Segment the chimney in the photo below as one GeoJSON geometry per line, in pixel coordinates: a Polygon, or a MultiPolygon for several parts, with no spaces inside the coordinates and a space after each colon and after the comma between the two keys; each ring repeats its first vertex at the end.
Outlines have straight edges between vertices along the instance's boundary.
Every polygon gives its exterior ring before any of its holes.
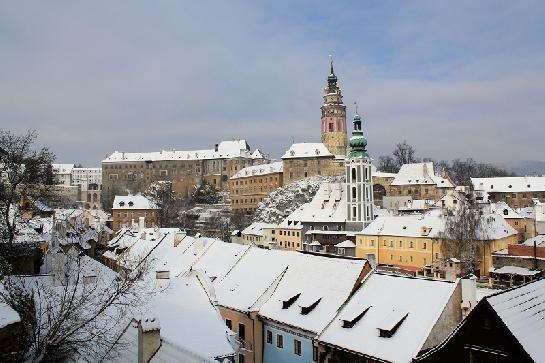
{"type": "Polygon", "coordinates": [[[219,144],[215,144],[215,149],[214,147],[215,152],[218,152],[219,148],[219,144]]]}
{"type": "Polygon", "coordinates": [[[474,308],[477,303],[476,296],[476,281],[477,279],[475,275],[471,274],[461,279],[462,293],[462,302],[461,306],[462,310],[462,316],[464,317],[474,308]]]}
{"type": "Polygon", "coordinates": [[[139,229],[139,233],[142,233],[144,231],[145,227],[145,217],[139,217],[138,227],[139,229]]]}
{"type": "Polygon", "coordinates": [[[138,328],[138,363],[148,363],[155,354],[161,345],[160,332],[160,325],[157,317],[150,315],[146,315],[139,321],[138,328]]]}

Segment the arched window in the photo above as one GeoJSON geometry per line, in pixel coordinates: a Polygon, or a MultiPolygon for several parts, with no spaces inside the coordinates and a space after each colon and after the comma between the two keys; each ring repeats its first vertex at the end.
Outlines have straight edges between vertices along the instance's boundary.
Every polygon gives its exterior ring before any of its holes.
{"type": "Polygon", "coordinates": [[[356,179],[356,168],[352,168],[352,181],[355,181],[356,179]]]}

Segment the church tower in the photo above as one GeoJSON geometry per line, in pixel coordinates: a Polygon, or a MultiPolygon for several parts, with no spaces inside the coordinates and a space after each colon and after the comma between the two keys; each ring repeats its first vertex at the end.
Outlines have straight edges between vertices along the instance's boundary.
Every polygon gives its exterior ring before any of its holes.
{"type": "Polygon", "coordinates": [[[358,113],[356,104],[356,112],[353,119],[354,129],[349,143],[350,147],[350,152],[345,161],[346,192],[347,198],[347,230],[361,230],[371,223],[373,219],[373,195],[371,159],[369,157],[366,149],[367,141],[363,134],[361,125],[362,121],[361,117],[358,113]]]}
{"type": "Polygon", "coordinates": [[[334,73],[332,56],[330,56],[330,74],[327,79],[328,84],[325,89],[324,103],[321,109],[321,141],[332,154],[346,156],[347,152],[346,110],[346,106],[343,104],[341,90],[337,84],[337,78],[334,73]]]}

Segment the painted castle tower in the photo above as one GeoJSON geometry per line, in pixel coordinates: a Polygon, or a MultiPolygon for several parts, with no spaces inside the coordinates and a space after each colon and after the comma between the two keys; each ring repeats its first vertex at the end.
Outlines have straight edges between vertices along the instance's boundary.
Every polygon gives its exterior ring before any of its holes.
{"type": "Polygon", "coordinates": [[[337,78],[334,72],[333,65],[333,61],[330,55],[330,74],[327,79],[327,87],[325,88],[324,103],[321,109],[321,141],[332,154],[345,156],[347,152],[346,109],[346,106],[343,104],[341,90],[337,84],[337,78]]]}
{"type": "Polygon", "coordinates": [[[363,134],[361,125],[362,121],[361,117],[358,113],[356,104],[356,112],[353,119],[354,129],[349,143],[350,147],[350,153],[347,157],[345,163],[346,190],[347,200],[347,230],[360,230],[370,224],[373,219],[373,194],[371,161],[366,150],[367,141],[363,134]]]}

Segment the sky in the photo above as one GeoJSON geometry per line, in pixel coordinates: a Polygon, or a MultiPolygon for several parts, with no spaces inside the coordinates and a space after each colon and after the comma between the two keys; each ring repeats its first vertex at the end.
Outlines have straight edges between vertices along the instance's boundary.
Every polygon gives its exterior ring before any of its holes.
{"type": "Polygon", "coordinates": [[[112,151],[136,151],[209,149],[221,140],[242,139],[276,159],[294,142],[319,142],[320,108],[329,68],[328,54],[332,55],[349,116],[349,130],[356,100],[364,120],[363,126],[372,158],[391,153],[396,143],[405,140],[416,148],[418,156],[439,159],[467,158],[495,162],[545,159],[545,1],[501,1],[433,1],[247,1],[103,0],[0,1],[0,128],[20,133],[32,128],[39,132],[39,145],[49,146],[59,161],[94,166],[112,151]]]}

